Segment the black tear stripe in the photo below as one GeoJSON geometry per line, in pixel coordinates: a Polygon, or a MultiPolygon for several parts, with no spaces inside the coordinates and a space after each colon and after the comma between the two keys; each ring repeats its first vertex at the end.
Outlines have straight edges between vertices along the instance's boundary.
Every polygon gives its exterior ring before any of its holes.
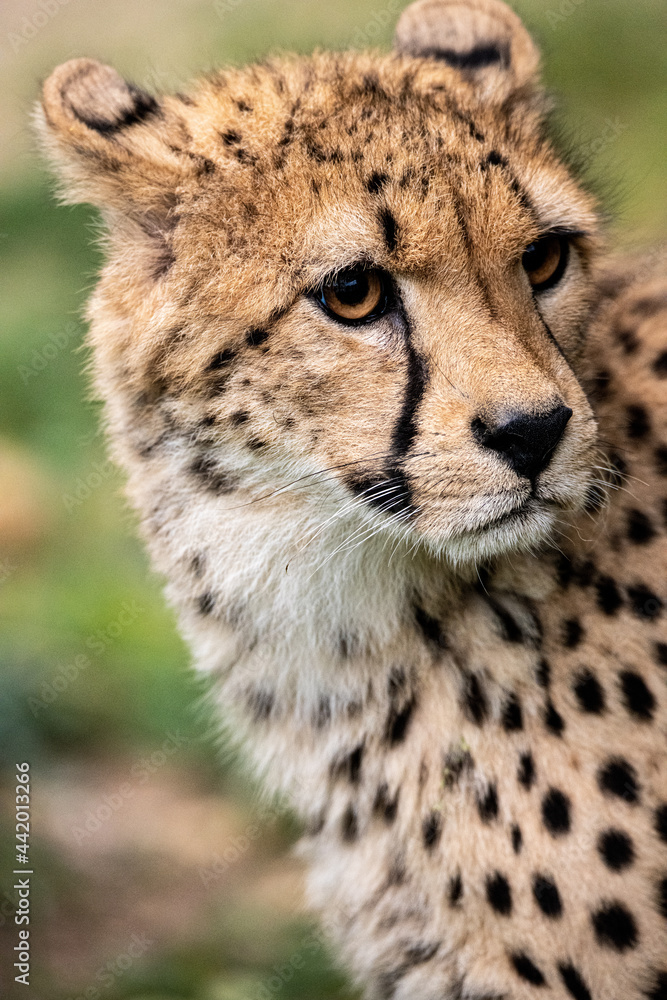
{"type": "Polygon", "coordinates": [[[157,115],[160,111],[160,106],[154,97],[135,86],[130,84],[128,89],[134,104],[113,122],[96,116],[84,116],[75,112],[76,116],[88,127],[104,135],[111,135],[124,129],[144,122],[148,119],[157,115]]]}
{"type": "Polygon", "coordinates": [[[412,499],[412,489],[403,467],[403,463],[417,435],[417,414],[428,380],[427,364],[412,345],[412,330],[405,310],[401,305],[401,311],[405,325],[405,348],[407,355],[407,383],[400,415],[392,433],[391,454],[388,464],[377,479],[353,480],[349,482],[350,487],[367,503],[386,513],[406,519],[415,515],[417,511],[412,499]]]}

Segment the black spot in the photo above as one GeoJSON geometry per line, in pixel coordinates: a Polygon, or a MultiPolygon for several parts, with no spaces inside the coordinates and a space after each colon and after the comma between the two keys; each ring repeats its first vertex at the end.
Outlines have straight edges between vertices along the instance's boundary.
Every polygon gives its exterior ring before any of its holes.
{"type": "Polygon", "coordinates": [[[653,363],[653,370],[660,379],[667,378],[667,351],[663,351],[655,360],[653,363]]]}
{"type": "Polygon", "coordinates": [[[661,914],[667,921],[667,877],[663,877],[658,884],[658,906],[661,914]]]}
{"type": "Polygon", "coordinates": [[[445,635],[442,630],[439,622],[430,616],[421,608],[418,605],[415,609],[415,616],[418,627],[426,639],[431,643],[444,650],[448,649],[448,643],[445,635]]]}
{"type": "Polygon", "coordinates": [[[436,943],[421,943],[408,948],[405,953],[405,969],[424,964],[432,959],[437,952],[440,946],[440,942],[436,943]]]}
{"type": "Polygon", "coordinates": [[[492,609],[499,622],[501,631],[501,636],[506,642],[514,644],[523,644],[526,640],[523,632],[513,615],[509,612],[497,601],[487,596],[486,598],[487,602],[492,609]]]}
{"type": "Polygon", "coordinates": [[[196,578],[200,579],[203,575],[206,561],[206,558],[203,554],[199,553],[192,557],[190,564],[190,569],[196,578]]]}
{"type": "Polygon", "coordinates": [[[375,815],[380,817],[387,825],[391,825],[395,821],[397,814],[400,789],[397,790],[392,799],[389,794],[389,789],[387,783],[382,783],[377,790],[373,806],[373,811],[375,815]]]}
{"type": "Polygon", "coordinates": [[[488,713],[488,705],[485,693],[476,674],[467,674],[465,678],[465,685],[463,691],[462,704],[467,717],[477,725],[481,725],[487,717],[488,713]]]}
{"type": "Polygon", "coordinates": [[[442,821],[441,816],[438,812],[433,812],[425,817],[422,823],[422,835],[424,847],[431,852],[436,847],[440,840],[442,832],[442,821]]]}
{"type": "Polygon", "coordinates": [[[198,607],[201,615],[206,616],[211,614],[215,606],[215,599],[213,593],[207,592],[198,598],[198,607]]]}
{"type": "Polygon", "coordinates": [[[657,663],[662,666],[667,666],[667,643],[657,642],[654,645],[654,657],[657,663]]]}
{"type": "Polygon", "coordinates": [[[380,193],[389,180],[389,176],[385,173],[376,171],[371,174],[366,183],[368,191],[373,195],[380,193]]]}
{"type": "Polygon", "coordinates": [[[523,844],[523,837],[521,829],[517,824],[512,827],[512,844],[514,852],[518,855],[521,852],[523,844]]]}
{"type": "Polygon", "coordinates": [[[612,871],[619,872],[631,866],[635,858],[635,852],[631,838],[626,833],[611,828],[601,834],[598,841],[598,850],[604,862],[612,871]]]}
{"type": "Polygon", "coordinates": [[[231,424],[234,426],[240,426],[248,422],[249,418],[249,414],[244,411],[239,411],[232,414],[229,419],[231,424]]]}
{"type": "Polygon", "coordinates": [[[656,699],[640,675],[632,671],[626,671],[620,674],[620,681],[626,707],[631,714],[644,721],[649,721],[653,718],[656,706],[656,699]]]}
{"type": "Polygon", "coordinates": [[[208,364],[208,371],[217,371],[226,367],[235,359],[235,352],[230,349],[225,349],[216,353],[208,364]]]}
{"type": "Polygon", "coordinates": [[[667,446],[659,446],[655,452],[655,459],[658,473],[662,476],[667,476],[667,446]]]}
{"type": "Polygon", "coordinates": [[[357,839],[358,835],[358,820],[355,808],[350,804],[346,808],[341,821],[341,835],[344,842],[351,843],[357,839]]]}
{"type": "Polygon", "coordinates": [[[393,706],[390,710],[385,729],[385,739],[392,747],[404,741],[409,727],[416,704],[413,698],[403,707],[399,710],[397,707],[393,706]]]}
{"type": "Polygon", "coordinates": [[[360,781],[364,750],[363,742],[349,753],[334,761],[331,767],[331,774],[334,779],[344,778],[354,785],[358,785],[360,781]]]}
{"type": "Polygon", "coordinates": [[[572,649],[577,647],[581,642],[584,634],[584,630],[579,620],[575,618],[563,621],[562,631],[563,639],[563,643],[566,648],[572,649]]]}
{"type": "Polygon", "coordinates": [[[502,724],[505,731],[509,733],[523,730],[523,716],[521,704],[516,694],[512,694],[508,699],[503,709],[502,720],[502,724]]]}
{"type": "Polygon", "coordinates": [[[392,212],[385,206],[380,210],[379,219],[383,232],[385,242],[390,252],[394,252],[398,246],[399,232],[398,224],[392,212]]]}
{"type": "Polygon", "coordinates": [[[561,917],[563,910],[560,894],[555,883],[551,878],[541,875],[535,875],[533,879],[533,894],[536,902],[543,914],[548,917],[554,919],[561,917]]]}
{"type": "Polygon", "coordinates": [[[643,584],[640,584],[633,587],[628,588],[628,594],[630,598],[632,610],[637,617],[649,620],[654,620],[661,616],[663,608],[663,602],[657,595],[643,584]]]}
{"type": "Polygon", "coordinates": [[[407,689],[407,676],[404,667],[394,667],[391,671],[387,683],[387,691],[389,696],[393,702],[402,697],[405,693],[407,689]]]}
{"type": "Polygon", "coordinates": [[[578,700],[580,709],[585,712],[593,714],[601,714],[605,708],[605,695],[602,687],[597,679],[590,670],[584,670],[575,680],[573,687],[574,692],[578,700]]]}
{"type": "Polygon", "coordinates": [[[627,432],[629,437],[637,440],[642,439],[649,434],[651,427],[649,417],[644,407],[637,405],[627,407],[627,432]]]}
{"type": "Polygon", "coordinates": [[[177,259],[173,249],[164,238],[159,251],[155,259],[151,273],[153,280],[157,282],[167,274],[177,259]]]}
{"type": "Polygon", "coordinates": [[[500,166],[505,168],[509,166],[508,160],[496,150],[491,150],[483,162],[483,166],[500,166]]]}
{"type": "Polygon", "coordinates": [[[319,700],[315,720],[315,724],[318,729],[322,729],[326,727],[331,720],[332,712],[330,699],[322,694],[319,700]]]}
{"type": "Polygon", "coordinates": [[[618,341],[623,348],[626,354],[632,354],[636,352],[640,346],[635,331],[629,328],[624,328],[616,330],[616,334],[618,341]]]}
{"type": "Polygon", "coordinates": [[[592,393],[598,401],[604,400],[608,396],[611,380],[611,373],[607,370],[599,370],[592,381],[593,383],[591,389],[592,393]]]}
{"type": "Polygon", "coordinates": [[[660,972],[656,977],[650,993],[646,993],[647,1000],[667,1000],[667,972],[660,972]]]}
{"type": "Polygon", "coordinates": [[[542,816],[545,827],[553,836],[561,836],[568,833],[571,828],[571,804],[569,798],[560,790],[552,788],[546,794],[542,803],[542,816]]]}
{"type": "Polygon", "coordinates": [[[353,657],[358,649],[358,641],[355,636],[342,634],[339,636],[337,649],[339,654],[342,659],[349,659],[353,657]]]}
{"type": "Polygon", "coordinates": [[[530,790],[535,782],[536,774],[533,756],[529,751],[521,755],[518,773],[518,781],[526,790],[530,790]]]}
{"type": "Polygon", "coordinates": [[[655,537],[657,533],[650,520],[646,514],[639,510],[633,509],[628,512],[628,539],[635,544],[648,544],[655,537]]]}
{"type": "Polygon", "coordinates": [[[309,819],[307,823],[305,832],[307,837],[317,837],[323,830],[326,823],[325,811],[321,811],[309,819]]]}
{"type": "Polygon", "coordinates": [[[229,130],[219,134],[223,142],[227,146],[231,146],[240,143],[241,139],[240,133],[234,130],[229,130]]]}
{"type": "Polygon", "coordinates": [[[269,336],[269,331],[262,329],[251,329],[246,334],[245,339],[248,346],[253,347],[259,346],[265,343],[269,336]]]}
{"type": "Polygon", "coordinates": [[[219,469],[211,456],[199,455],[190,466],[190,472],[199,479],[207,491],[219,496],[231,493],[235,490],[237,483],[235,479],[219,469]]]}
{"type": "Polygon", "coordinates": [[[592,996],[582,976],[575,966],[570,963],[561,963],[558,967],[561,978],[566,988],[574,1000],[592,1000],[592,996]]]}
{"type": "Polygon", "coordinates": [[[637,803],[639,798],[639,786],[636,772],[633,766],[621,758],[612,758],[601,768],[598,774],[598,783],[602,792],[622,799],[631,805],[637,803]]]}
{"type": "Polygon", "coordinates": [[[663,842],[667,843],[667,804],[666,804],[659,807],[656,812],[655,819],[655,828],[660,838],[663,842]]]}
{"type": "Polygon", "coordinates": [[[474,761],[469,751],[464,750],[459,746],[453,749],[445,756],[443,764],[443,780],[444,786],[448,789],[453,788],[459,781],[463,772],[470,773],[474,768],[474,761]]]}
{"type": "Polygon", "coordinates": [[[544,986],[546,981],[542,973],[526,954],[522,953],[517,953],[510,956],[513,965],[516,972],[519,977],[535,986],[544,986]]]}
{"type": "Polygon", "coordinates": [[[483,822],[488,823],[498,817],[499,807],[497,785],[494,783],[489,785],[484,794],[477,797],[477,804],[479,815],[483,822]]]}
{"type": "Polygon", "coordinates": [[[449,905],[453,907],[457,906],[461,901],[463,894],[463,886],[462,877],[459,871],[459,873],[449,879],[448,895],[449,905]]]}
{"type": "Polygon", "coordinates": [[[505,876],[497,872],[492,876],[487,877],[486,888],[487,899],[494,911],[504,916],[510,916],[512,909],[512,897],[509,883],[505,876]]]}
{"type": "Polygon", "coordinates": [[[547,729],[554,735],[561,737],[565,728],[565,723],[562,716],[556,709],[549,698],[545,708],[544,719],[547,729]]]}
{"type": "Polygon", "coordinates": [[[611,577],[605,576],[599,579],[596,585],[597,593],[597,602],[600,609],[608,616],[613,616],[623,604],[623,599],[616,583],[611,577]]]}
{"type": "Polygon", "coordinates": [[[620,455],[613,453],[609,456],[610,468],[609,470],[610,482],[612,486],[621,487],[627,479],[628,469],[628,464],[620,455]]]}
{"type": "Polygon", "coordinates": [[[249,706],[253,719],[256,723],[268,720],[273,710],[275,702],[275,698],[272,692],[262,689],[252,691],[249,697],[249,706]]]}
{"type": "Polygon", "coordinates": [[[592,916],[593,927],[599,944],[619,952],[624,952],[637,946],[638,942],[638,933],[636,923],[632,915],[622,903],[618,902],[606,903],[596,912],[592,916]]]}
{"type": "Polygon", "coordinates": [[[420,51],[420,55],[426,58],[433,58],[444,62],[456,69],[472,70],[486,67],[495,64],[508,65],[509,55],[505,48],[494,45],[487,45],[476,47],[465,52],[458,51],[453,49],[433,48],[420,51]]]}
{"type": "Polygon", "coordinates": [[[407,874],[404,855],[402,851],[393,858],[386,881],[387,886],[398,886],[405,883],[407,874]]]}
{"type": "Polygon", "coordinates": [[[542,659],[537,669],[536,675],[537,683],[543,688],[548,688],[551,680],[551,667],[547,660],[542,659]]]}

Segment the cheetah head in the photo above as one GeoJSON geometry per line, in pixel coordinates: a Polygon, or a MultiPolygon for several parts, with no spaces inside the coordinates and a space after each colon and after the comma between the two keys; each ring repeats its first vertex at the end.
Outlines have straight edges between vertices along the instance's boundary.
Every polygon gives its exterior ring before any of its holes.
{"type": "Polygon", "coordinates": [[[38,125],[70,200],[96,203],[107,220],[109,259],[90,309],[98,386],[106,398],[120,456],[144,483],[151,475],[189,502],[205,494],[211,511],[308,503],[313,516],[394,534],[461,563],[533,546],[555,532],[565,516],[591,502],[597,425],[577,374],[592,298],[591,271],[599,244],[595,206],[554,152],[547,135],[536,48],[517,17],[499,0],[419,0],[399,20],[394,53],[342,53],[275,59],[250,68],[215,73],[186,93],[154,98],[94,61],[79,59],[59,67],[45,84],[38,125]]]}

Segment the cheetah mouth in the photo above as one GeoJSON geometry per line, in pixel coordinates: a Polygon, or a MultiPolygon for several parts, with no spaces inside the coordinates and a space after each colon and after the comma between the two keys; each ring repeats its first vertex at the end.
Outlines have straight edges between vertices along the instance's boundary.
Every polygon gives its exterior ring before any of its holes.
{"type": "Polygon", "coordinates": [[[511,508],[476,525],[461,531],[457,538],[451,539],[459,556],[474,555],[482,551],[488,554],[497,554],[513,550],[522,550],[545,541],[552,534],[559,505],[555,502],[537,497],[533,495],[517,503],[511,508]]]}
{"type": "Polygon", "coordinates": [[[469,534],[483,533],[492,531],[496,529],[510,525],[515,526],[527,520],[531,515],[542,511],[545,505],[531,498],[518,504],[510,510],[489,520],[480,526],[472,530],[469,534]]]}

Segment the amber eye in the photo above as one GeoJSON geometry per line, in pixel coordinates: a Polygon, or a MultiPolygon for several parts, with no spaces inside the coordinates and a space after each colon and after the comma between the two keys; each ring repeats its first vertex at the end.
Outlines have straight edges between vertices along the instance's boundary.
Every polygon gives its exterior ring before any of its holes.
{"type": "Polygon", "coordinates": [[[323,284],[318,295],[320,303],[333,317],[343,322],[352,324],[367,322],[377,318],[386,312],[389,302],[389,278],[380,270],[363,268],[359,266],[347,269],[338,273],[335,277],[323,284]]]}
{"type": "Polygon", "coordinates": [[[562,278],[566,270],[569,258],[569,242],[565,237],[558,235],[546,235],[528,246],[523,255],[522,262],[523,267],[535,292],[543,292],[555,286],[562,278]]]}

